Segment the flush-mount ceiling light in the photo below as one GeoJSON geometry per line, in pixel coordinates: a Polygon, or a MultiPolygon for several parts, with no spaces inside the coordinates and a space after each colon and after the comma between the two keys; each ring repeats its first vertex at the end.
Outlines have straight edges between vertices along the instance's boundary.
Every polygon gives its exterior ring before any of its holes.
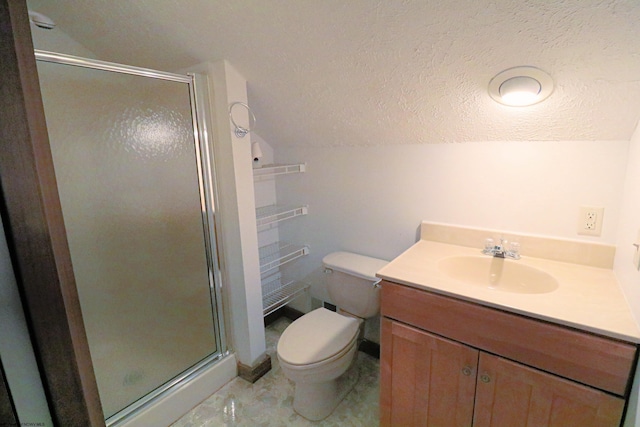
{"type": "Polygon", "coordinates": [[[521,66],[508,69],[498,74],[490,81],[488,90],[491,97],[496,101],[502,104],[510,106],[527,106],[535,104],[547,98],[553,92],[553,81],[550,75],[543,71],[535,67],[527,66],[521,66]]]}

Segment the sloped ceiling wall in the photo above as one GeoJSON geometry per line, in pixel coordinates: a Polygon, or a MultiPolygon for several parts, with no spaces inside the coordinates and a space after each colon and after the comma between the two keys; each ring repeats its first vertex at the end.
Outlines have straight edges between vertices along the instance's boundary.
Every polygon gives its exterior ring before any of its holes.
{"type": "Polygon", "coordinates": [[[277,148],[286,146],[375,145],[483,141],[552,140],[629,140],[640,115],[640,2],[633,0],[452,0],[442,1],[420,0],[184,0],[180,1],[140,0],[133,2],[98,0],[31,0],[28,6],[55,19],[59,28],[94,52],[100,59],[165,70],[177,70],[205,61],[228,59],[249,81],[249,99],[258,121],[256,132],[277,148]],[[492,101],[486,90],[491,77],[504,69],[521,65],[533,65],[550,73],[555,82],[555,91],[547,101],[527,108],[504,107],[492,101]]]}

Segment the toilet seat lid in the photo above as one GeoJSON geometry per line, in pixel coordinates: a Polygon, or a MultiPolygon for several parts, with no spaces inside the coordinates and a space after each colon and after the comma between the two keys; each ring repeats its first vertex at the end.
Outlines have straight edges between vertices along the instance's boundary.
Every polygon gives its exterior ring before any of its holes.
{"type": "Polygon", "coordinates": [[[279,357],[286,362],[293,365],[307,365],[317,363],[327,359],[337,354],[343,350],[356,338],[359,328],[359,323],[357,319],[341,315],[323,308],[319,308],[299,318],[286,328],[278,341],[277,352],[279,357]]]}

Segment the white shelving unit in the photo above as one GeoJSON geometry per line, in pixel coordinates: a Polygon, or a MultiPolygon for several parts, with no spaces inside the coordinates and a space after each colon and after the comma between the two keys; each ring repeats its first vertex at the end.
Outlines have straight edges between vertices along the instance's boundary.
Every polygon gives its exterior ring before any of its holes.
{"type": "Polygon", "coordinates": [[[308,254],[310,249],[306,246],[283,242],[278,242],[259,248],[260,266],[260,274],[264,274],[285,264],[308,254]]]}
{"type": "MultiPolygon", "coordinates": [[[[259,247],[260,271],[262,277],[263,315],[266,316],[287,304],[304,292],[310,286],[297,281],[291,281],[283,282],[279,268],[284,265],[308,254],[309,250],[308,246],[288,242],[279,241],[259,247]]],[[[309,214],[307,205],[289,206],[283,206],[274,204],[256,208],[256,221],[259,232],[273,229],[280,226],[281,222],[309,214]]],[[[306,164],[279,164],[277,165],[267,165],[254,169],[254,180],[259,181],[275,178],[275,176],[305,172],[306,164]]]]}
{"type": "Polygon", "coordinates": [[[291,207],[293,206],[285,206],[271,205],[256,209],[257,225],[259,227],[268,227],[278,223],[279,222],[299,216],[306,215],[308,211],[307,205],[291,207]]]}
{"type": "Polygon", "coordinates": [[[285,165],[274,164],[270,165],[265,165],[258,168],[253,169],[254,179],[259,179],[270,178],[279,175],[298,173],[305,172],[306,168],[306,164],[289,164],[285,165]]]}
{"type": "Polygon", "coordinates": [[[280,277],[276,277],[269,280],[262,284],[263,296],[263,315],[266,316],[271,313],[282,307],[294,299],[307,289],[310,286],[300,282],[293,281],[283,284],[280,277]]]}

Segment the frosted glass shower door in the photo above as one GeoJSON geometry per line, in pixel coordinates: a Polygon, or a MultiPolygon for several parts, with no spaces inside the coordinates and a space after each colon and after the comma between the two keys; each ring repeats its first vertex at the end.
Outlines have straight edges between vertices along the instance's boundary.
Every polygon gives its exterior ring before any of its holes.
{"type": "Polygon", "coordinates": [[[200,179],[189,83],[39,61],[38,68],[57,181],[81,306],[102,404],[106,417],[111,416],[220,350],[208,241],[210,234],[205,213],[204,190],[200,179]]]}

